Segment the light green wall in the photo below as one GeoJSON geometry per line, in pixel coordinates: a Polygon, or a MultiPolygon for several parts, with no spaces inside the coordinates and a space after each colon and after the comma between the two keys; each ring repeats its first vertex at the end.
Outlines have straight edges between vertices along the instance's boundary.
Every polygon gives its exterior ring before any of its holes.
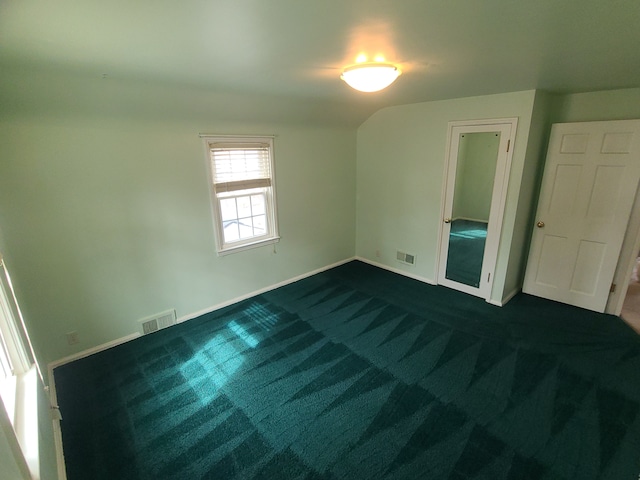
{"type": "MultiPolygon", "coordinates": [[[[180,317],[354,256],[355,235],[355,130],[346,128],[228,120],[236,114],[230,104],[217,104],[217,98],[202,98],[205,111],[190,103],[189,95],[169,87],[149,92],[144,85],[88,82],[70,78],[70,91],[57,82],[54,91],[69,98],[70,109],[44,103],[41,109],[31,102],[22,112],[16,104],[0,120],[0,250],[4,253],[39,361],[44,364],[136,332],[138,319],[175,307],[180,317]],[[274,134],[280,243],[222,257],[216,256],[204,148],[198,132],[230,134],[274,134]],[[81,341],[76,346],[67,346],[65,333],[77,330],[81,341]]],[[[269,117],[263,108],[256,117],[269,117]]],[[[277,117],[277,102],[271,106],[277,117]]]]}
{"type": "MultiPolygon", "coordinates": [[[[541,91],[536,91],[529,130],[523,134],[528,136],[525,155],[526,161],[522,169],[521,180],[518,188],[516,212],[511,241],[507,247],[509,251],[507,274],[502,278],[497,278],[493,288],[497,298],[502,291],[502,298],[509,297],[521,289],[524,276],[530,241],[539,191],[550,129],[549,115],[552,100],[551,96],[541,91]]],[[[507,258],[505,253],[498,261],[503,262],[507,258]]],[[[511,184],[509,190],[516,189],[511,184]]]]}
{"type": "Polygon", "coordinates": [[[571,94],[554,96],[553,100],[552,123],[595,121],[640,119],[640,88],[625,89],[571,94]]]}
{"type": "Polygon", "coordinates": [[[414,104],[381,110],[364,123],[357,132],[357,201],[352,197],[356,179],[356,143],[353,129],[328,126],[325,122],[297,124],[281,122],[277,110],[279,99],[262,98],[256,103],[174,87],[57,75],[19,79],[14,72],[2,85],[3,110],[0,119],[0,244],[14,280],[42,364],[135,332],[135,320],[175,306],[179,317],[346,258],[354,254],[434,281],[447,121],[518,116],[519,124],[492,300],[499,300],[519,285],[530,233],[529,216],[536,199],[539,165],[533,160],[544,156],[549,115],[554,122],[640,117],[640,89],[552,96],[533,91],[414,104]],[[215,256],[204,155],[197,133],[276,134],[276,163],[282,240],[274,251],[268,247],[227,257],[215,256]],[[396,263],[394,252],[399,249],[419,255],[415,268],[396,263]],[[66,345],[64,333],[77,329],[82,342],[73,348],[66,345]],[[254,122],[242,122],[236,117],[248,115],[249,104],[259,105],[254,122]],[[535,121],[528,132],[532,111],[535,121]]]}
{"type": "Polygon", "coordinates": [[[375,113],[359,128],[357,155],[357,217],[356,254],[362,257],[435,282],[435,278],[447,121],[517,116],[519,122],[508,190],[506,208],[491,300],[500,302],[518,290],[522,283],[551,123],[640,118],[640,88],[609,91],[556,95],[539,91],[466,98],[388,108],[375,113]],[[395,253],[398,249],[417,254],[417,265],[410,267],[395,261],[395,253]]]}
{"type": "Polygon", "coordinates": [[[489,218],[500,137],[494,133],[488,132],[479,132],[477,133],[467,133],[460,139],[456,170],[455,192],[452,215],[454,219],[461,218],[488,222],[489,218]]]}
{"type": "Polygon", "coordinates": [[[358,256],[435,282],[446,142],[448,121],[512,117],[519,117],[509,183],[492,300],[501,301],[504,289],[504,280],[511,265],[509,261],[510,243],[514,234],[520,185],[522,181],[531,115],[535,94],[534,90],[505,94],[440,101],[387,108],[373,115],[358,129],[357,162],[357,209],[356,252],[358,256]],[[397,249],[418,255],[415,266],[407,266],[395,261],[397,249]]]}
{"type": "MultiPolygon", "coordinates": [[[[183,316],[358,254],[365,258],[434,281],[447,127],[447,121],[518,116],[519,120],[492,299],[498,302],[521,284],[550,122],[640,118],[640,89],[555,96],[533,91],[432,102],[390,108],[377,112],[357,130],[328,123],[323,104],[311,105],[292,99],[215,94],[191,88],[54,73],[11,72],[4,70],[0,74],[0,246],[4,254],[41,364],[136,332],[136,319],[174,307],[183,316]],[[279,218],[282,239],[274,252],[271,246],[220,258],[215,254],[204,152],[198,133],[275,134],[279,218]],[[414,268],[394,261],[397,248],[418,255],[414,268]],[[65,332],[77,330],[82,342],[73,348],[66,345],[65,332]],[[286,119],[280,114],[283,101],[288,105],[286,119]]],[[[42,478],[54,478],[54,462],[46,396],[40,392],[42,478]]],[[[16,469],[13,453],[0,437],[0,464],[16,469]]]]}
{"type": "Polygon", "coordinates": [[[522,284],[533,226],[535,222],[534,217],[544,165],[551,125],[553,123],[632,119],[640,118],[640,88],[558,95],[540,91],[536,93],[526,154],[528,159],[523,175],[518,204],[518,222],[514,230],[509,260],[509,264],[520,264],[519,268],[510,269],[502,288],[506,295],[519,289],[522,284]]]}

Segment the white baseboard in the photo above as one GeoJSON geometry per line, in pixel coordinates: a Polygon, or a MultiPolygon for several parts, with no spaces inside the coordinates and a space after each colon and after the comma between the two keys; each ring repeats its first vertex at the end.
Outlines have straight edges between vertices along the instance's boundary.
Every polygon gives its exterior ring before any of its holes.
{"type": "MultiPolygon", "coordinates": [[[[432,285],[437,285],[437,282],[431,279],[410,273],[403,270],[388,266],[362,257],[356,256],[355,259],[363,262],[401,275],[432,285]]],[[[516,288],[507,295],[500,301],[494,300],[486,300],[489,304],[501,307],[505,305],[509,301],[517,294],[520,292],[520,288],[516,288]]]]}
{"type": "Polygon", "coordinates": [[[367,258],[356,256],[354,259],[377,267],[386,270],[402,275],[406,277],[414,279],[427,284],[434,285],[438,284],[434,280],[407,272],[403,270],[399,269],[367,259],[367,258]]]}
{"type": "Polygon", "coordinates": [[[80,359],[122,344],[141,336],[141,333],[134,333],[94,347],[93,347],[52,362],[48,364],[48,369],[50,373],[56,368],[67,363],[80,359]]]}
{"type": "MultiPolygon", "coordinates": [[[[198,317],[241,301],[295,282],[325,271],[347,263],[356,259],[356,257],[351,257],[340,261],[277,283],[212,306],[202,310],[188,314],[177,319],[177,323],[181,323],[198,317]]],[[[81,359],[113,347],[123,344],[141,336],[141,333],[134,333],[114,340],[79,352],[49,363],[48,366],[50,385],[53,380],[53,369],[70,362],[81,359]]]]}
{"type": "MultiPolygon", "coordinates": [[[[323,272],[355,260],[395,273],[432,285],[437,285],[434,280],[407,272],[402,270],[361,257],[355,256],[294,277],[212,306],[208,308],[178,318],[176,322],[181,323],[228,306],[241,301],[267,292],[323,272]]],[[[87,349],[52,362],[48,364],[49,385],[51,404],[57,407],[57,398],[53,373],[54,369],[63,365],[125,343],[140,337],[141,333],[134,333],[124,337],[87,349]]],[[[60,420],[53,420],[54,426],[54,439],[57,459],[59,480],[66,480],[66,475],[60,425],[60,420]]],[[[502,303],[490,301],[489,303],[499,306],[505,304],[518,293],[520,289],[516,289],[504,298],[502,303]]]]}
{"type": "Polygon", "coordinates": [[[177,323],[181,323],[201,316],[258,295],[271,291],[317,274],[344,264],[357,259],[356,257],[350,257],[350,258],[331,264],[286,280],[246,294],[212,306],[202,310],[181,317],[177,319],[177,323]]]}
{"type": "Polygon", "coordinates": [[[510,293],[503,297],[502,301],[502,305],[504,305],[508,303],[513,297],[519,293],[520,293],[521,289],[520,287],[516,287],[515,289],[510,292],[510,293]]]}
{"type": "MultiPolygon", "coordinates": [[[[275,289],[295,282],[333,268],[347,263],[356,259],[354,256],[346,259],[286,280],[218,304],[211,307],[179,318],[176,322],[181,323],[249,298],[275,289]]],[[[125,343],[141,336],[141,333],[134,333],[124,337],[90,348],[55,361],[48,364],[49,394],[52,407],[57,407],[57,397],[53,372],[54,369],[67,363],[87,357],[91,355],[125,343]]],[[[59,480],[66,480],[66,473],[60,424],[60,420],[54,419],[53,422],[54,442],[55,446],[59,480]]]]}
{"type": "Polygon", "coordinates": [[[503,297],[501,301],[491,300],[487,300],[487,303],[489,303],[496,306],[501,307],[507,304],[513,297],[519,293],[521,289],[517,288],[513,290],[510,293],[503,297]]]}
{"type": "MultiPolygon", "coordinates": [[[[48,364],[47,368],[48,374],[48,386],[50,403],[53,409],[58,407],[55,379],[53,374],[53,370],[58,367],[76,360],[87,357],[94,354],[125,343],[141,336],[141,333],[136,333],[90,348],[55,361],[48,364]]],[[[60,422],[59,418],[52,418],[53,426],[54,445],[56,456],[57,472],[58,480],[67,480],[60,422]]]]}

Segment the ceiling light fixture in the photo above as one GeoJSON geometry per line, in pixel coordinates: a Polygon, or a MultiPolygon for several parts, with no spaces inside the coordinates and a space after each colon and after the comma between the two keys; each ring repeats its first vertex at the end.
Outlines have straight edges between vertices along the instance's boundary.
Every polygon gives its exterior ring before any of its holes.
{"type": "Polygon", "coordinates": [[[396,66],[388,63],[370,62],[366,63],[360,63],[345,68],[340,78],[354,89],[364,92],[374,92],[379,91],[387,87],[394,82],[401,72],[396,66]]]}

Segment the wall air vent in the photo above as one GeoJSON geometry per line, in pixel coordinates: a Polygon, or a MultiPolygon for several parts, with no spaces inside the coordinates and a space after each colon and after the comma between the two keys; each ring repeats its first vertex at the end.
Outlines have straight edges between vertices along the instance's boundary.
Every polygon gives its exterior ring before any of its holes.
{"type": "Polygon", "coordinates": [[[138,321],[141,326],[143,335],[145,335],[176,324],[177,322],[176,317],[177,319],[175,308],[143,319],[138,321]]]}
{"type": "Polygon", "coordinates": [[[399,262],[410,265],[414,265],[415,263],[415,255],[406,253],[405,252],[397,251],[397,255],[396,257],[399,262]]]}

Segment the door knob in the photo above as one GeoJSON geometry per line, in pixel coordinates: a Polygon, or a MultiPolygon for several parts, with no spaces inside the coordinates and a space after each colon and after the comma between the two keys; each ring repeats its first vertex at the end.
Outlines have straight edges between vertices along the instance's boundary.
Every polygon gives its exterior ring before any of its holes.
{"type": "Polygon", "coordinates": [[[451,223],[451,218],[445,218],[444,221],[444,223],[451,223]]]}
{"type": "Polygon", "coordinates": [[[538,228],[541,228],[545,226],[545,223],[542,221],[538,221],[537,224],[536,224],[538,228]]]}

